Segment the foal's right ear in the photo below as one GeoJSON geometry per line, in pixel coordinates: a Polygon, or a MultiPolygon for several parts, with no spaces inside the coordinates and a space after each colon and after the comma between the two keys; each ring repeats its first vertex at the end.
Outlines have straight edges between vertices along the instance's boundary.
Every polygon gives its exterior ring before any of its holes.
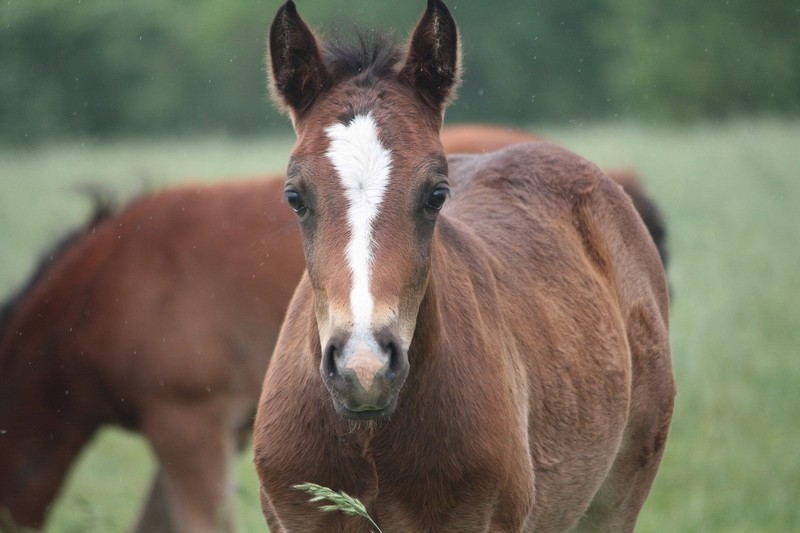
{"type": "Polygon", "coordinates": [[[269,58],[270,85],[273,98],[279,105],[287,107],[293,121],[309,107],[324,88],[329,79],[329,75],[325,66],[315,38],[312,32],[300,17],[292,0],[288,0],[279,9],[270,28],[269,41],[269,58]]]}

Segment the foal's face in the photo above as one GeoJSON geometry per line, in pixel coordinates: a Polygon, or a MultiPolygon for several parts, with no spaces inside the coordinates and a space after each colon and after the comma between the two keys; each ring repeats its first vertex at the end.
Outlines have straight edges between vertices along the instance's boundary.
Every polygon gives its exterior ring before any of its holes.
{"type": "Polygon", "coordinates": [[[445,98],[455,80],[456,42],[455,25],[441,2],[431,2],[414,36],[404,68],[378,68],[371,64],[360,74],[340,76],[322,60],[313,38],[288,2],[279,12],[270,34],[273,78],[279,97],[289,106],[298,138],[289,164],[285,193],[288,202],[297,214],[303,236],[307,267],[314,293],[315,313],[320,342],[319,369],[338,413],[349,418],[373,418],[391,414],[409,370],[408,351],[414,333],[418,310],[427,285],[436,218],[448,195],[447,165],[438,135],[445,98]],[[428,52],[430,39],[447,40],[450,80],[431,83],[428,73],[438,65],[419,64],[415,45],[428,52]],[[286,64],[295,70],[315,61],[313,72],[302,72],[303,80],[292,80],[286,64]],[[317,89],[310,95],[303,93],[309,86],[317,89]],[[294,52],[302,61],[290,59],[294,52]]]}
{"type": "MultiPolygon", "coordinates": [[[[308,134],[301,134],[290,163],[286,188],[287,199],[298,215],[303,233],[309,275],[315,292],[315,310],[322,354],[320,369],[340,414],[351,417],[378,416],[391,410],[408,372],[407,352],[415,329],[417,311],[427,283],[433,230],[437,215],[448,194],[447,168],[436,130],[425,125],[412,105],[401,107],[407,111],[394,118],[379,108],[386,100],[353,115],[340,118],[335,105],[323,105],[309,116],[308,134]]],[[[402,95],[392,95],[399,105],[402,95]]]]}

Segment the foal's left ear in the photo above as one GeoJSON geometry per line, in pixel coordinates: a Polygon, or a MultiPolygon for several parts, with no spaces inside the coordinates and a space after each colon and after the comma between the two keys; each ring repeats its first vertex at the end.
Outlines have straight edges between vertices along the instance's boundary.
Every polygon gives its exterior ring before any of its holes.
{"type": "Polygon", "coordinates": [[[424,100],[441,112],[454,98],[460,79],[460,45],[456,24],[448,9],[441,0],[428,0],[427,8],[414,32],[410,43],[406,62],[399,76],[417,90],[424,100]]]}
{"type": "Polygon", "coordinates": [[[292,0],[288,0],[279,9],[271,26],[269,37],[269,68],[272,94],[274,99],[288,108],[293,121],[310,106],[329,81],[329,75],[313,33],[300,17],[292,0]]]}

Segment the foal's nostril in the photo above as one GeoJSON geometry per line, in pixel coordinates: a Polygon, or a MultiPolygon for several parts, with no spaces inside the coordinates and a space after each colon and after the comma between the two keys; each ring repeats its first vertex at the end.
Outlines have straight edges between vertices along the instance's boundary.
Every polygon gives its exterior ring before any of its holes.
{"type": "Polygon", "coordinates": [[[326,349],[323,358],[323,371],[329,378],[333,378],[337,375],[336,360],[339,353],[339,349],[335,343],[331,342],[326,349]]]}
{"type": "Polygon", "coordinates": [[[386,378],[391,381],[395,379],[400,362],[400,355],[398,345],[393,341],[388,341],[382,345],[384,351],[389,357],[389,363],[386,378]]]}

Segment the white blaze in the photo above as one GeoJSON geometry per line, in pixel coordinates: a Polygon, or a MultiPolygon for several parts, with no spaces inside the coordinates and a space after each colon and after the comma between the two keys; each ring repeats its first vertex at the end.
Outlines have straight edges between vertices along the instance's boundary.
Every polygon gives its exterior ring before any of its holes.
{"type": "Polygon", "coordinates": [[[370,288],[370,274],[372,258],[372,225],[378,214],[389,180],[391,168],[391,152],[382,146],[374,118],[369,114],[355,116],[347,125],[338,123],[330,126],[326,129],[330,144],[326,154],[333,165],[343,186],[348,203],[348,222],[350,230],[350,239],[347,249],[347,258],[352,277],[350,303],[354,321],[354,333],[366,334],[369,330],[374,303],[370,288]]]}

